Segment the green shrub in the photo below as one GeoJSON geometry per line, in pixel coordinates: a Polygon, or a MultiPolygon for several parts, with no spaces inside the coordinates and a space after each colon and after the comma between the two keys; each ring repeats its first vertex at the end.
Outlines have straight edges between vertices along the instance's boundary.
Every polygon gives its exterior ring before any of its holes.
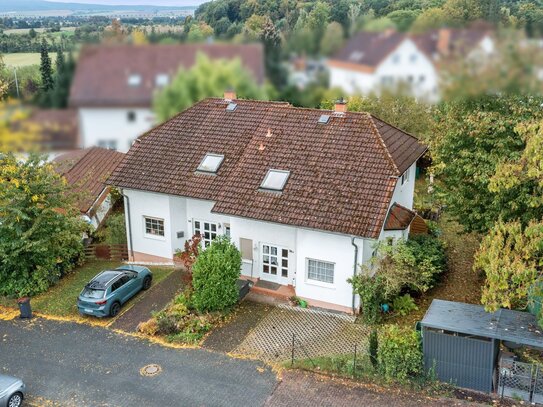
{"type": "Polygon", "coordinates": [[[406,316],[412,311],[417,310],[418,308],[413,298],[409,294],[405,294],[405,295],[397,297],[393,300],[393,310],[402,316],[406,316]]]}
{"type": "Polygon", "coordinates": [[[381,374],[388,379],[395,379],[400,381],[404,381],[411,377],[415,377],[421,375],[423,371],[423,362],[420,337],[418,332],[410,328],[393,325],[387,325],[380,330],[379,335],[378,363],[381,374]]]}
{"type": "Polygon", "coordinates": [[[193,266],[193,286],[194,292],[192,298],[192,302],[196,310],[200,312],[219,311],[227,309],[236,304],[238,300],[238,290],[236,282],[240,275],[241,267],[241,255],[239,251],[226,236],[220,236],[214,240],[210,246],[199,255],[193,266]]]}
{"type": "Polygon", "coordinates": [[[414,237],[407,241],[400,240],[395,245],[381,244],[377,247],[377,255],[372,259],[371,263],[362,265],[360,273],[354,278],[347,280],[352,284],[355,291],[360,297],[362,314],[365,321],[369,323],[380,322],[380,304],[390,302],[400,294],[406,288],[414,292],[425,292],[436,284],[437,278],[446,268],[446,255],[443,243],[438,238],[428,235],[414,237]]]}
{"type": "Polygon", "coordinates": [[[378,337],[377,332],[374,328],[370,333],[369,340],[369,345],[368,350],[369,356],[371,363],[375,370],[378,366],[378,337]]]}
{"type": "Polygon", "coordinates": [[[97,232],[97,236],[102,243],[113,244],[126,244],[127,238],[125,219],[124,213],[120,212],[121,213],[114,213],[109,215],[105,221],[101,229],[97,232]]]}
{"type": "Polygon", "coordinates": [[[157,332],[163,335],[169,335],[174,334],[178,332],[178,324],[179,320],[176,316],[165,311],[161,311],[155,316],[158,328],[157,332]]]}

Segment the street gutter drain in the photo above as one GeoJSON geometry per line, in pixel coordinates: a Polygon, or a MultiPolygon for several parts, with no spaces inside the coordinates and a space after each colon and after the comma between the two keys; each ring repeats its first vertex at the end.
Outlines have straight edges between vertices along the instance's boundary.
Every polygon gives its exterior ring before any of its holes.
{"type": "Polygon", "coordinates": [[[162,369],[158,364],[150,364],[140,369],[140,373],[142,376],[146,376],[150,377],[151,376],[155,376],[161,373],[162,369]]]}

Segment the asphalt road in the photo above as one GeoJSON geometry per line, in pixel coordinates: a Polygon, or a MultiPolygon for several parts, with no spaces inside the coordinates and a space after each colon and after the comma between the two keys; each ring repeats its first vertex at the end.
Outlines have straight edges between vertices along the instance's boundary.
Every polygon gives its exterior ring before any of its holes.
{"type": "Polygon", "coordinates": [[[15,320],[9,321],[0,321],[0,372],[20,377],[25,381],[31,399],[44,400],[38,404],[73,406],[262,406],[278,384],[275,374],[262,363],[246,360],[234,359],[220,353],[196,349],[171,349],[140,339],[114,333],[105,329],[66,322],[58,322],[36,318],[30,321],[15,320]],[[162,370],[157,376],[147,377],[140,374],[140,368],[150,364],[158,364],[162,370]]]}

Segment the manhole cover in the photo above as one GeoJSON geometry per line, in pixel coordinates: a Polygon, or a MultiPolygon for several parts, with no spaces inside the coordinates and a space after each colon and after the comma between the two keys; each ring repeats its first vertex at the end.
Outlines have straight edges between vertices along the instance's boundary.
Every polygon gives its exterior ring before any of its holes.
{"type": "Polygon", "coordinates": [[[140,374],[144,376],[154,376],[158,375],[161,371],[162,370],[160,366],[156,364],[150,364],[140,369],[140,374]]]}

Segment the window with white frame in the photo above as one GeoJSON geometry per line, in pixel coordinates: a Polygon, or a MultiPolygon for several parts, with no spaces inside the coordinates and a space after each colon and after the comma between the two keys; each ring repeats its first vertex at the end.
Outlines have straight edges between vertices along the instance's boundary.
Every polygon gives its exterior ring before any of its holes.
{"type": "Polygon", "coordinates": [[[165,220],[156,218],[148,217],[144,217],[145,223],[145,233],[148,235],[164,237],[164,221],[165,220]]]}
{"type": "Polygon", "coordinates": [[[133,87],[137,87],[141,84],[142,80],[142,79],[141,75],[137,74],[130,74],[127,80],[129,86],[133,87]]]}
{"type": "Polygon", "coordinates": [[[218,227],[216,223],[207,222],[198,220],[195,220],[193,228],[194,230],[194,234],[200,236],[203,243],[204,247],[208,247],[215,238],[217,237],[218,233],[217,234],[218,227]]]}
{"type": "Polygon", "coordinates": [[[407,182],[409,181],[409,169],[402,174],[401,181],[401,185],[403,185],[407,182]]]}
{"type": "Polygon", "coordinates": [[[334,280],[334,263],[327,262],[313,259],[307,259],[307,276],[308,280],[312,280],[326,283],[333,284],[334,280]]]}
{"type": "Polygon", "coordinates": [[[197,169],[199,171],[209,173],[217,173],[218,170],[224,159],[224,155],[220,154],[207,153],[202,160],[199,165],[197,169]]]}

